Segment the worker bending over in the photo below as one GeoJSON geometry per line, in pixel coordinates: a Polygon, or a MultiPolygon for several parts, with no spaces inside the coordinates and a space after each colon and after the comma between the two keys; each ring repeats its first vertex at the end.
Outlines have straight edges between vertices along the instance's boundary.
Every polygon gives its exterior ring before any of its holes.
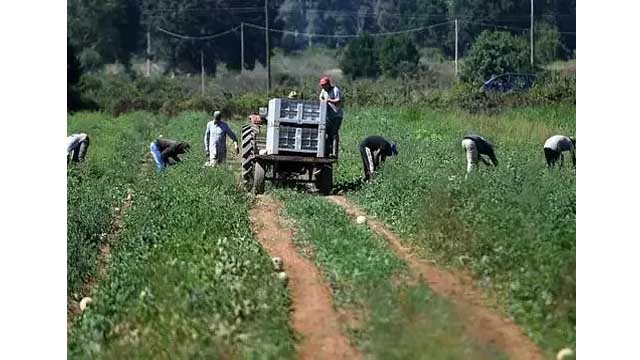
{"type": "Polygon", "coordinates": [[[75,133],[68,136],[67,141],[67,165],[71,161],[76,162],[80,162],[84,161],[85,156],[89,146],[89,136],[85,133],[75,133]]]}
{"type": "Polygon", "coordinates": [[[576,141],[574,137],[569,137],[561,135],[554,135],[546,140],[544,144],[544,152],[548,168],[552,168],[554,166],[558,159],[560,159],[560,167],[563,167],[564,159],[563,152],[568,151],[571,153],[573,166],[575,167],[576,163],[576,156],[575,152],[576,146],[576,141]]]}
{"type": "Polygon", "coordinates": [[[389,143],[387,140],[380,136],[369,136],[360,143],[359,148],[363,163],[365,180],[370,180],[378,169],[385,161],[387,156],[393,156],[398,154],[398,152],[396,144],[389,143]]]}
{"type": "Polygon", "coordinates": [[[227,123],[221,120],[221,115],[220,111],[214,111],[213,120],[209,121],[207,125],[204,137],[204,144],[206,153],[209,160],[208,165],[213,166],[224,163],[227,155],[226,140],[227,135],[233,140],[236,153],[239,151],[237,138],[235,134],[231,129],[227,123]]]}
{"type": "Polygon", "coordinates": [[[466,153],[467,163],[467,173],[470,173],[480,160],[488,166],[492,165],[481,156],[483,155],[488,156],[494,166],[498,166],[498,161],[495,155],[492,144],[481,136],[476,134],[464,136],[462,142],[462,146],[466,153]]]}
{"type": "Polygon", "coordinates": [[[189,143],[160,138],[150,144],[150,150],[156,164],[158,171],[162,171],[167,166],[176,164],[182,160],[177,155],[183,154],[190,150],[190,146],[189,143]]]}
{"type": "Polygon", "coordinates": [[[332,157],[337,157],[339,142],[339,136],[338,134],[343,120],[342,101],[342,94],[338,87],[331,84],[330,78],[327,76],[323,76],[320,80],[320,85],[322,89],[319,96],[320,102],[327,102],[327,123],[326,125],[328,140],[330,151],[329,155],[332,157]]]}

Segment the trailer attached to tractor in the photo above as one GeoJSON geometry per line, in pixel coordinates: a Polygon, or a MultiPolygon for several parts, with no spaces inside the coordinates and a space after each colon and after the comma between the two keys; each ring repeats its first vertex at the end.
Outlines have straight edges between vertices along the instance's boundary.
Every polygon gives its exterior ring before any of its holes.
{"type": "Polygon", "coordinates": [[[326,103],[322,102],[278,98],[269,100],[266,129],[263,125],[258,125],[253,122],[242,127],[242,179],[245,186],[255,194],[263,194],[266,179],[276,182],[298,182],[313,183],[321,194],[327,194],[331,192],[333,184],[333,165],[338,159],[328,157],[328,142],[326,134],[326,103]]]}

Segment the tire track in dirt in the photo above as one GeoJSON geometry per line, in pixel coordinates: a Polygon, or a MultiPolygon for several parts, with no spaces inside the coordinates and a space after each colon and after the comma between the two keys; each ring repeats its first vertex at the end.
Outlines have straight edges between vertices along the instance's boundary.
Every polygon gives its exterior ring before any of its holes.
{"type": "Polygon", "coordinates": [[[291,311],[290,324],[295,331],[303,336],[302,340],[297,346],[298,359],[361,359],[362,355],[351,345],[349,340],[341,333],[340,318],[333,307],[333,300],[330,288],[319,271],[312,262],[299,254],[293,242],[293,230],[283,226],[279,216],[281,207],[279,203],[267,194],[257,198],[257,204],[250,212],[250,216],[256,236],[269,255],[273,257],[277,256],[282,258],[284,265],[284,269],[289,278],[288,285],[291,301],[291,311]]]}
{"type": "Polygon", "coordinates": [[[512,320],[490,308],[487,296],[473,284],[472,280],[467,276],[459,275],[443,270],[420,259],[408,248],[401,245],[400,238],[386,227],[382,222],[369,218],[366,213],[343,196],[333,196],[327,197],[332,201],[342,207],[352,217],[363,216],[367,217],[367,225],[375,232],[385,237],[396,254],[407,261],[413,275],[424,280],[435,293],[452,301],[465,324],[465,330],[471,336],[484,343],[493,344],[506,353],[510,359],[525,360],[544,359],[543,353],[532,340],[527,337],[519,326],[512,320]]]}

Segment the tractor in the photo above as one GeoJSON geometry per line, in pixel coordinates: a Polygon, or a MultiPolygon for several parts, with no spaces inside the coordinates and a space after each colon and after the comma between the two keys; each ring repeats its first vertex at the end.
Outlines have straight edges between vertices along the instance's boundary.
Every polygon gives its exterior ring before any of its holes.
{"type": "Polygon", "coordinates": [[[265,119],[263,107],[259,116],[255,113],[249,117],[250,123],[242,127],[241,142],[241,162],[242,180],[248,190],[255,194],[263,194],[266,180],[277,182],[293,182],[312,183],[321,194],[329,194],[333,186],[333,165],[338,159],[328,156],[326,127],[327,107],[325,102],[275,98],[270,100],[266,114],[266,126],[260,119],[265,119]]]}

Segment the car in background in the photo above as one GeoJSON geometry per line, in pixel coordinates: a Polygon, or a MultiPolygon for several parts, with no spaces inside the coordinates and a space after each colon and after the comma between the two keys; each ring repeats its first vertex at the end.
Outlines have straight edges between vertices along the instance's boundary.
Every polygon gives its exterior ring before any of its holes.
{"type": "Polygon", "coordinates": [[[498,76],[493,76],[482,85],[481,91],[488,92],[517,92],[526,91],[533,86],[537,78],[535,74],[519,73],[506,73],[498,76]]]}

